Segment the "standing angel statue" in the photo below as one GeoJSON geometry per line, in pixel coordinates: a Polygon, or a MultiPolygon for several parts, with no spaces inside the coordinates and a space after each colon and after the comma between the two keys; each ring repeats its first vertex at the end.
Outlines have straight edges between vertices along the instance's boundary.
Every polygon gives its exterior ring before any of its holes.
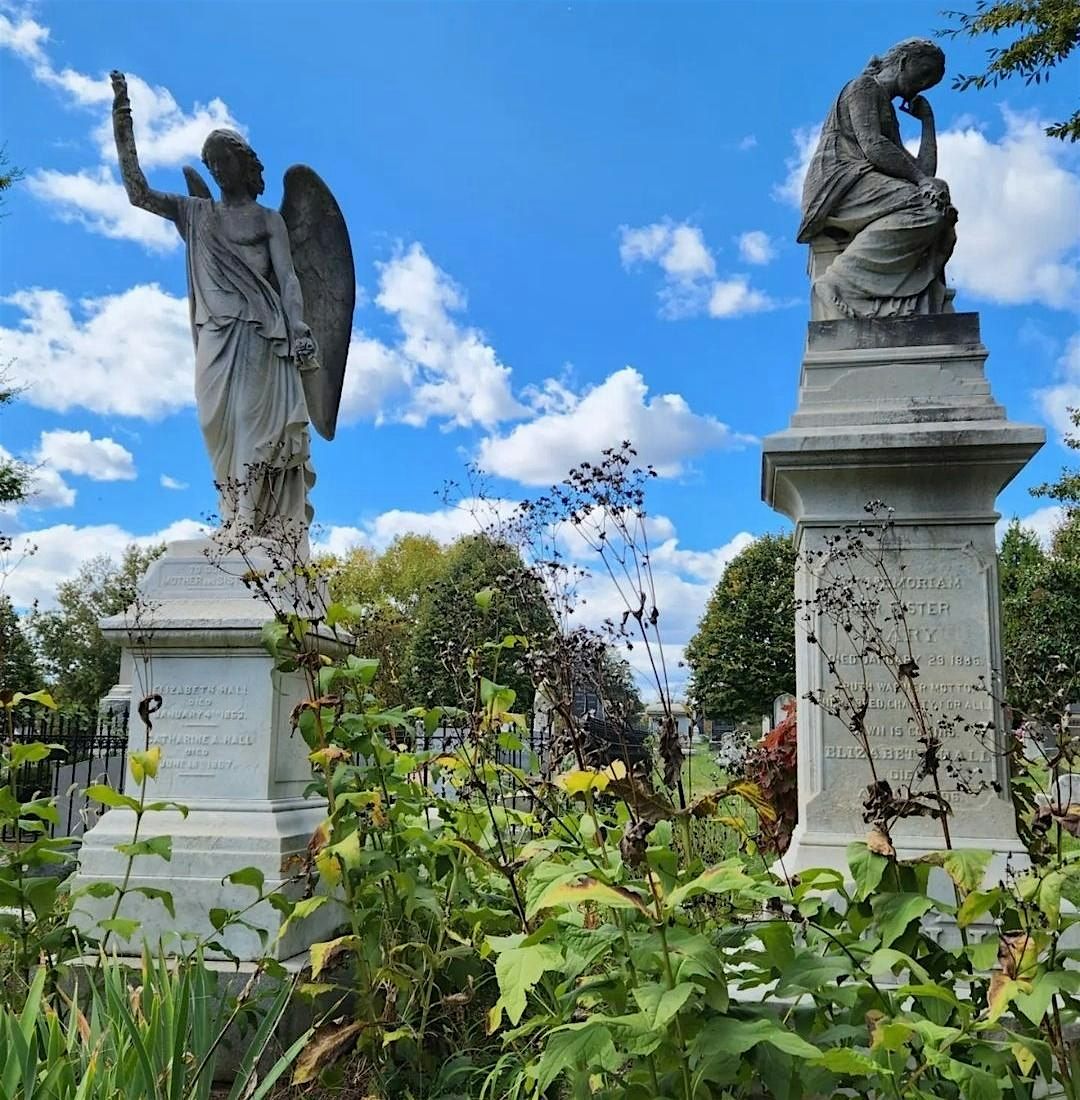
{"type": "Polygon", "coordinates": [[[151,189],[138,162],[126,76],[112,72],[114,133],[123,182],[131,204],[173,221],[186,245],[189,304],[196,359],[195,386],[198,417],[218,488],[223,526],[259,536],[281,521],[308,528],[313,514],[307,495],[316,478],[310,461],[309,422],[327,439],[333,439],[343,383],[355,295],[355,274],[348,232],[338,204],[321,178],[307,166],[295,165],[286,172],[280,213],[256,202],[264,189],[262,164],[247,141],[236,131],[217,128],[205,140],[201,158],[222,192],[217,202],[197,169],[184,167],[189,196],[151,189]]]}
{"type": "Polygon", "coordinates": [[[891,317],[952,312],[951,296],[943,272],[954,248],[957,216],[946,182],[937,177],[937,140],[933,111],[923,93],[941,81],[946,67],[943,51],[930,40],[914,38],[898,42],[881,57],[873,57],[863,72],[843,88],[827,116],[805,179],[798,242],[811,245],[812,319],[891,317]],[[901,109],[922,123],[919,151],[913,155],[904,146],[892,100],[900,98],[901,109]]]}

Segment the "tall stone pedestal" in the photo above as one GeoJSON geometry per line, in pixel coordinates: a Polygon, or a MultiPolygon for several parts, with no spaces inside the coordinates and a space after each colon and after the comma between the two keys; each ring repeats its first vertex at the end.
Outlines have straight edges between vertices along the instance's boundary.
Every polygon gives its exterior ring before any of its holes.
{"type": "MultiPolygon", "coordinates": [[[[1003,727],[999,710],[1001,655],[995,532],[997,495],[1045,441],[1041,427],[1012,423],[992,396],[983,370],[988,351],[980,342],[978,314],[950,314],[893,320],[810,322],[796,413],[789,428],[764,440],[763,498],[795,522],[800,559],[796,579],[796,599],[813,599],[818,587],[805,558],[847,527],[867,522],[866,503],[878,499],[893,509],[897,573],[919,670],[918,691],[932,719],[961,715],[973,724],[993,721],[999,746],[1003,727]],[[994,692],[978,690],[980,675],[994,692]]],[[[789,873],[817,865],[846,870],[846,847],[867,834],[862,804],[871,775],[863,750],[845,724],[805,698],[831,688],[827,659],[799,623],[796,628],[799,820],[784,866],[789,873]]],[[[942,750],[960,769],[981,769],[981,779],[999,781],[1003,793],[960,794],[955,783],[943,776],[954,845],[994,849],[999,872],[1010,853],[1023,853],[1007,791],[1006,760],[984,736],[958,729],[942,750]]],[[[869,665],[868,738],[878,775],[896,787],[910,781],[921,754],[909,713],[884,667],[869,665]]],[[[912,817],[897,825],[893,838],[901,857],[943,848],[940,822],[912,817]]],[[[861,666],[845,650],[838,626],[821,623],[818,635],[862,688],[861,666]]]]}
{"type": "MultiPolygon", "coordinates": [[[[140,587],[139,609],[103,622],[106,636],[121,643],[132,683],[130,749],[147,748],[145,728],[136,715],[139,699],[154,692],[162,697],[149,740],[163,749],[158,778],[148,782],[147,801],[173,800],[189,808],[186,818],[176,811],[152,812],[143,817],[138,839],[172,836],[172,857],[136,856],[130,884],[170,891],[175,905],[174,919],[159,902],[134,893],[125,898],[119,915],[141,920],[140,932],[129,941],[111,940],[121,952],[139,953],[142,943],[177,942],[172,933],[211,934],[210,908],[240,909],[255,897],[251,888],[222,884],[228,872],[257,866],[271,889],[292,876],[326,810],[325,803],[302,795],[311,775],[305,742],[290,730],[290,712],[306,695],[301,673],[279,674],[261,641],[262,628],[273,616],[266,604],[251,595],[240,579],[248,567],[238,558],[211,565],[205,554],[209,541],[173,542],[151,568],[140,587]]],[[[127,862],[114,845],[132,841],[134,813],[114,807],[85,835],[80,853],[77,886],[96,881],[121,883],[127,862]]],[[[327,904],[275,941],[283,918],[264,902],[243,919],[268,931],[274,957],[288,958],[327,937],[341,914],[327,904]]],[[[234,925],[217,937],[240,959],[256,959],[264,954],[257,932],[234,925]]],[[[115,899],[82,897],[72,920],[84,929],[111,913],[115,899]]]]}

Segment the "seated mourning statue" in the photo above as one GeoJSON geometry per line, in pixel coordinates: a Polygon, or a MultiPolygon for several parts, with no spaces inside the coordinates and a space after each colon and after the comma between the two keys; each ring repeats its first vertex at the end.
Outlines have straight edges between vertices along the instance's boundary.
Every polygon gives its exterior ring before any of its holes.
{"type": "Polygon", "coordinates": [[[944,269],[954,247],[957,215],[946,182],[937,178],[937,148],[935,122],[930,104],[921,93],[941,82],[945,69],[944,53],[935,43],[924,39],[909,39],[896,44],[882,58],[872,57],[863,73],[844,86],[827,117],[804,183],[798,242],[811,245],[812,318],[820,319],[897,317],[952,312],[951,293],[946,287],[944,269]],[[921,122],[922,134],[917,156],[904,149],[893,100],[899,97],[901,109],[921,122]]]}

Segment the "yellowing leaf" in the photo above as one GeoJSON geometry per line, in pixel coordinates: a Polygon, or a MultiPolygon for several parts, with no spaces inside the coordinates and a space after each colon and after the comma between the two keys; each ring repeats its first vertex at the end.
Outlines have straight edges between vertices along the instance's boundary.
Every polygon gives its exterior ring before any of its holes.
{"type": "Polygon", "coordinates": [[[311,957],[312,977],[316,978],[340,955],[345,951],[359,948],[362,942],[354,935],[347,935],[325,942],[313,944],[310,949],[311,957]]]}
{"type": "Polygon", "coordinates": [[[292,1084],[303,1084],[313,1081],[320,1070],[333,1061],[343,1050],[349,1041],[360,1032],[364,1025],[364,1021],[353,1021],[346,1024],[335,1025],[319,1030],[305,1048],[298,1059],[292,1080],[292,1084]]]}
{"type": "Polygon", "coordinates": [[[591,902],[619,909],[635,909],[647,916],[650,912],[640,897],[625,888],[610,886],[590,877],[586,876],[575,881],[556,881],[539,895],[528,908],[526,915],[529,919],[540,911],[560,905],[575,906],[585,902],[591,902]]]}
{"type": "Polygon", "coordinates": [[[1036,1055],[1021,1043],[1013,1043],[1010,1048],[1014,1056],[1023,1076],[1029,1076],[1032,1069],[1036,1061],[1036,1055]]]}
{"type": "Polygon", "coordinates": [[[565,772],[555,778],[555,783],[572,795],[592,790],[604,791],[612,781],[616,781],[626,778],[626,764],[621,761],[616,761],[603,769],[577,769],[565,772]]]}
{"type": "Polygon", "coordinates": [[[129,766],[133,779],[138,784],[142,784],[145,778],[155,779],[158,773],[162,752],[161,745],[154,745],[146,750],[135,750],[130,753],[129,760],[129,766]]]}

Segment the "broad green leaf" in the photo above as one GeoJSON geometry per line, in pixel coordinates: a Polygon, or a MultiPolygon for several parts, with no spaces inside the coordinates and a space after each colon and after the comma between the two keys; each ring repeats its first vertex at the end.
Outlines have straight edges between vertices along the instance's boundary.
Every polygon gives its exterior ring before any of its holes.
{"type": "Polygon", "coordinates": [[[988,891],[972,890],[964,899],[957,913],[957,923],[960,928],[966,928],[992,909],[994,905],[1001,901],[1004,895],[1001,889],[996,887],[988,891]]]}
{"type": "Polygon", "coordinates": [[[821,1054],[816,1063],[836,1074],[860,1077],[871,1077],[877,1074],[891,1075],[891,1070],[880,1065],[866,1053],[849,1047],[834,1047],[821,1054]]]}
{"type": "Polygon", "coordinates": [[[1061,903],[1061,896],[1062,888],[1068,875],[1062,870],[1055,870],[1044,875],[1040,884],[1037,896],[1037,904],[1045,916],[1050,928],[1056,928],[1059,922],[1061,903]]]}
{"type": "Polygon", "coordinates": [[[96,801],[113,808],[127,808],[135,811],[139,811],[139,802],[135,799],[121,793],[106,784],[94,784],[86,788],[86,798],[96,801]]]}
{"type": "Polygon", "coordinates": [[[264,873],[259,868],[248,866],[232,872],[225,876],[223,882],[250,887],[261,893],[265,883],[264,873]]]}
{"type": "Polygon", "coordinates": [[[856,887],[856,900],[864,900],[877,890],[889,862],[887,858],[870,851],[865,842],[859,841],[850,844],[847,849],[847,859],[856,887]]]}
{"type": "Polygon", "coordinates": [[[495,966],[500,995],[489,1016],[488,1033],[493,1033],[497,1029],[503,1009],[512,1024],[518,1024],[525,1010],[528,994],[535,986],[545,972],[561,968],[563,964],[562,954],[558,948],[549,944],[542,943],[510,949],[499,954],[495,966]]]}
{"type": "Polygon", "coordinates": [[[144,840],[114,845],[115,850],[130,858],[141,856],[157,856],[167,861],[171,861],[172,851],[172,836],[164,835],[144,840]]]}
{"type": "Polygon", "coordinates": [[[488,586],[481,589],[474,594],[474,602],[476,607],[485,614],[489,611],[496,592],[492,587],[488,586]]]}
{"type": "Polygon", "coordinates": [[[16,743],[6,746],[9,756],[11,769],[16,769],[27,763],[35,763],[45,759],[50,755],[55,746],[48,745],[40,742],[16,743]]]}
{"type": "Polygon", "coordinates": [[[740,890],[756,885],[753,879],[746,874],[740,861],[735,859],[731,859],[708,869],[691,881],[671,891],[664,902],[664,908],[670,912],[689,899],[703,893],[716,894],[736,893],[740,890]]]}
{"type": "Polygon", "coordinates": [[[739,1055],[764,1042],[792,1056],[807,1059],[817,1059],[821,1052],[814,1046],[772,1019],[745,1020],[718,1019],[708,1032],[708,1047],[718,1053],[739,1055]]]}
{"type": "Polygon", "coordinates": [[[887,894],[875,896],[872,903],[877,920],[883,946],[888,947],[903,933],[911,922],[919,918],[934,906],[933,900],[924,894],[887,894]]]}
{"type": "Polygon", "coordinates": [[[636,987],[633,991],[634,999],[648,1019],[650,1028],[654,1030],[663,1029],[682,1008],[693,994],[701,991],[701,987],[691,982],[683,982],[670,989],[658,982],[636,987]]]}
{"type": "Polygon", "coordinates": [[[15,692],[9,705],[10,707],[14,707],[24,702],[32,702],[46,707],[53,710],[58,709],[58,705],[48,691],[44,690],[39,690],[31,693],[15,692]]]}
{"type": "Polygon", "coordinates": [[[944,855],[942,866],[959,888],[965,893],[977,890],[982,884],[987,868],[992,857],[992,852],[988,850],[972,849],[963,848],[950,850],[944,855]]]}
{"type": "Polygon", "coordinates": [[[140,921],[132,919],[117,917],[104,920],[98,922],[98,927],[107,932],[113,932],[122,938],[129,939],[134,936],[140,927],[140,921]]]}
{"type": "Polygon", "coordinates": [[[997,1076],[984,1069],[950,1058],[939,1068],[944,1076],[959,1086],[962,1100],[999,1100],[1002,1088],[1008,1087],[1008,1080],[1003,1075],[997,1076]]]}
{"type": "Polygon", "coordinates": [[[160,902],[172,918],[176,916],[173,896],[171,892],[158,888],[143,886],[131,887],[132,892],[138,893],[152,900],[156,900],[160,902]]]}
{"type": "Polygon", "coordinates": [[[566,1026],[549,1033],[545,1040],[541,1057],[535,1068],[528,1070],[536,1079],[536,1096],[545,1096],[549,1088],[562,1073],[583,1066],[587,1068],[612,1071],[618,1069],[624,1058],[616,1049],[610,1031],[606,1026],[589,1022],[566,1026]]]}
{"type": "Polygon", "coordinates": [[[353,950],[358,952],[362,949],[363,943],[361,939],[354,935],[346,935],[327,942],[313,944],[310,949],[312,972],[312,977],[316,978],[339,956],[346,951],[353,950]]]}
{"type": "Polygon", "coordinates": [[[851,976],[853,965],[847,958],[814,954],[807,952],[797,957],[780,971],[780,979],[775,991],[777,996],[786,996],[790,993],[804,991],[818,994],[827,986],[836,984],[838,978],[851,976]]]}

